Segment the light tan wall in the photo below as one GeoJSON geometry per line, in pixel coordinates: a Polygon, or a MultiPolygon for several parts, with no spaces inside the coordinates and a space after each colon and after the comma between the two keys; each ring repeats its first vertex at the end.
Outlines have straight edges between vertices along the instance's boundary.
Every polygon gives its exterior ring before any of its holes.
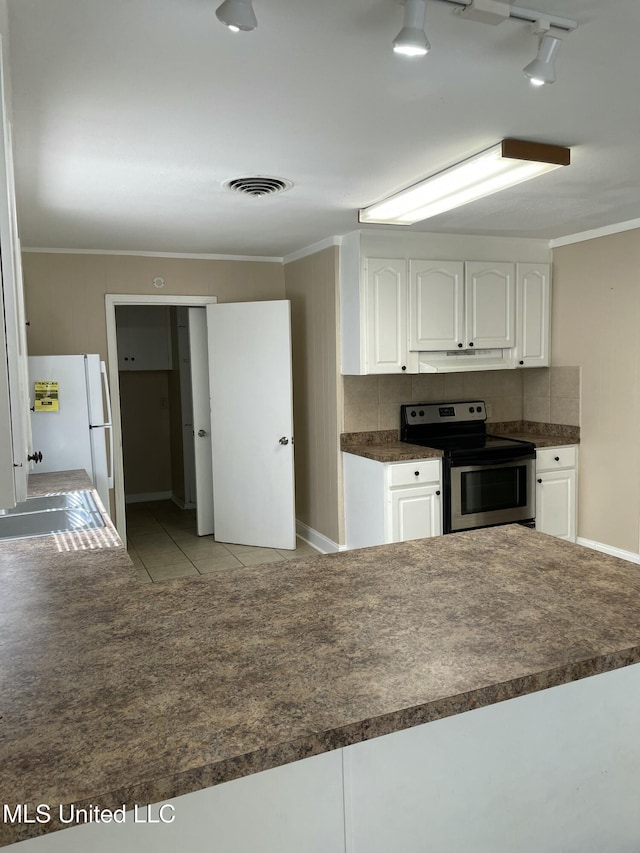
{"type": "Polygon", "coordinates": [[[338,372],[338,249],[332,247],[285,265],[286,298],[291,300],[292,320],[296,492],[296,513],[298,519],[336,543],[343,542],[342,521],[342,492],[339,450],[339,414],[342,408],[341,389],[338,372]]]}
{"type": "Polygon", "coordinates": [[[552,363],[559,365],[580,365],[582,370],[581,438],[579,468],[579,536],[637,553],[639,548],[640,504],[640,277],[640,230],[634,230],[554,249],[554,288],[552,312],[552,363]]]}
{"type": "Polygon", "coordinates": [[[220,302],[255,301],[284,298],[284,269],[280,263],[107,255],[24,252],[23,259],[26,311],[30,325],[28,331],[28,349],[30,354],[67,354],[98,352],[106,360],[107,352],[105,309],[105,294],[180,295],[202,295],[217,296],[220,302]],[[163,277],[167,284],[160,290],[152,285],[155,276],[163,277]]]}

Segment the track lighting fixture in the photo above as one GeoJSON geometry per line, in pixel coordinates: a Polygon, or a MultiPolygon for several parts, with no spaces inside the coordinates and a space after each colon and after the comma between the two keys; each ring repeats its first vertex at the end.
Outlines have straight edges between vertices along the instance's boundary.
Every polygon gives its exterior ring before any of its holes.
{"type": "MultiPolygon", "coordinates": [[[[558,51],[562,33],[570,32],[578,27],[576,21],[517,6],[510,0],[439,0],[455,7],[455,11],[464,19],[490,25],[497,25],[508,19],[528,22],[533,25],[534,31],[539,37],[539,47],[537,57],[524,68],[524,73],[531,81],[533,85],[551,84],[555,81],[555,57],[558,51]]],[[[424,55],[431,49],[425,33],[426,0],[400,0],[405,6],[403,28],[393,41],[394,52],[411,57],[424,55]]]]}
{"type": "Polygon", "coordinates": [[[555,69],[555,59],[560,43],[560,38],[548,33],[541,34],[539,45],[538,53],[535,59],[523,69],[525,76],[529,78],[532,84],[538,86],[554,83],[556,78],[555,69]]]}
{"type": "Polygon", "coordinates": [[[252,5],[252,0],[226,0],[217,8],[216,13],[217,18],[233,32],[244,31],[253,31],[257,26],[257,20],[252,5]]]}
{"type": "Polygon", "coordinates": [[[359,222],[398,225],[410,225],[526,181],[536,176],[570,163],[570,149],[557,146],[512,139],[506,139],[490,148],[359,211],[359,222]]]}
{"type": "Polygon", "coordinates": [[[403,27],[394,40],[393,47],[394,52],[408,57],[423,56],[429,51],[430,47],[425,32],[426,0],[405,0],[405,7],[403,27]]]}

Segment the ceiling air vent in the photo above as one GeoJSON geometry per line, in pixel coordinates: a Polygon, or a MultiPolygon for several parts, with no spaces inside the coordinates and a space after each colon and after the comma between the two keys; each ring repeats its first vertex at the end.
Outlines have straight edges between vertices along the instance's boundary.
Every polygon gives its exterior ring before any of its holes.
{"type": "Polygon", "coordinates": [[[292,182],[285,179],[261,176],[254,176],[250,177],[242,177],[229,180],[223,185],[228,189],[243,194],[255,197],[260,197],[274,194],[285,191],[293,186],[292,182]]]}

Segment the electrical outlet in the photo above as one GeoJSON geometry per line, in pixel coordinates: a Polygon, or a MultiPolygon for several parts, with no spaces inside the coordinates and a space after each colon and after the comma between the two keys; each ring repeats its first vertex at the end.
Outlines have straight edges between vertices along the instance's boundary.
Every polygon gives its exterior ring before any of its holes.
{"type": "Polygon", "coordinates": [[[493,408],[491,403],[485,402],[485,407],[486,415],[487,419],[492,417],[492,410],[493,408]]]}

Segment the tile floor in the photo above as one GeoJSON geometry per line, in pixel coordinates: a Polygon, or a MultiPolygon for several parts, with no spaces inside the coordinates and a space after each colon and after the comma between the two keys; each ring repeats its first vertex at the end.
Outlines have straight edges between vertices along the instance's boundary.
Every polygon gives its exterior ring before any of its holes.
{"type": "Polygon", "coordinates": [[[182,510],[170,500],[145,503],[128,504],[126,512],[127,520],[128,552],[135,566],[139,580],[144,583],[159,582],[175,578],[208,574],[316,554],[316,549],[299,539],[295,550],[282,550],[221,543],[215,541],[213,536],[199,537],[196,532],[195,510],[182,510]]]}

